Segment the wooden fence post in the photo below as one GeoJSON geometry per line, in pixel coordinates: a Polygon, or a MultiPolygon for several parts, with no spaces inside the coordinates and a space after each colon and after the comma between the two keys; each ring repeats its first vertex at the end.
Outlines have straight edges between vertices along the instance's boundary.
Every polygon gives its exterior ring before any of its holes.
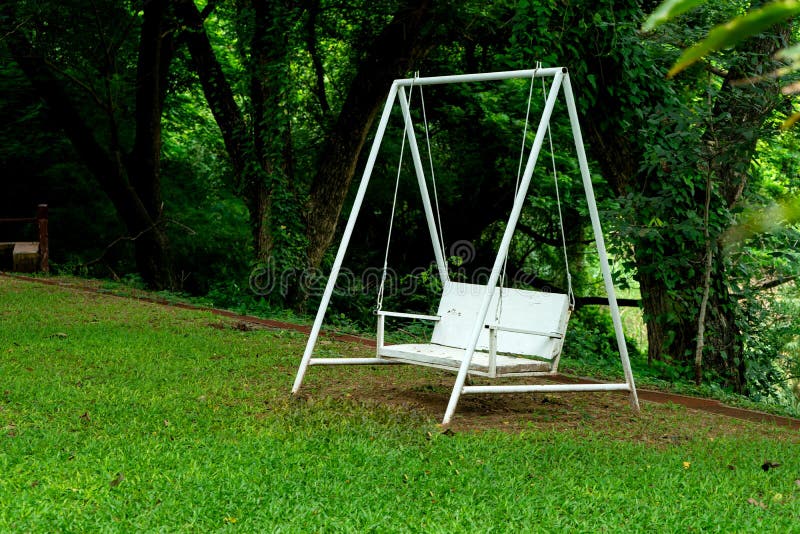
{"type": "Polygon", "coordinates": [[[39,237],[39,248],[40,272],[49,273],[49,253],[48,230],[48,208],[47,204],[39,204],[37,207],[37,218],[39,237]]]}

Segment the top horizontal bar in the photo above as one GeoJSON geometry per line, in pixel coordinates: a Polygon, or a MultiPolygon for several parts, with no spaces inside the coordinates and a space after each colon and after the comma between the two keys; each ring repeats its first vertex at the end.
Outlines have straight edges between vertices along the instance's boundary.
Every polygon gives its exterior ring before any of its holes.
{"type": "Polygon", "coordinates": [[[558,72],[566,73],[567,69],[563,67],[557,67],[555,68],[545,68],[497,72],[455,75],[398,79],[393,82],[399,86],[424,85],[433,85],[457,83],[488,81],[495,81],[499,80],[538,77],[554,77],[558,72]]]}

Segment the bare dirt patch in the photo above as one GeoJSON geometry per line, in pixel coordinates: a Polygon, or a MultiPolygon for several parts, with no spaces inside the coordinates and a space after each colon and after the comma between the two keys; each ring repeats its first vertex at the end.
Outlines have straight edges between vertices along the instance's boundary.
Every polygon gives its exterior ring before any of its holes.
{"type": "MultiPolygon", "coordinates": [[[[449,428],[453,431],[481,431],[489,429],[514,431],[568,431],[578,433],[599,433],[617,439],[637,441],[655,445],[677,445],[688,440],[700,438],[713,439],[719,436],[756,433],[800,441],[798,431],[767,424],[761,424],[703,410],[703,399],[686,398],[699,407],[687,407],[679,402],[672,402],[668,393],[644,392],[640,395],[641,412],[637,414],[631,409],[627,394],[611,392],[586,393],[474,394],[462,396],[453,421],[449,428]]],[[[444,413],[453,386],[454,374],[419,366],[387,366],[330,366],[309,368],[301,393],[303,397],[330,397],[379,406],[393,406],[399,409],[423,414],[434,420],[440,420],[444,413]]],[[[330,350],[355,357],[370,357],[371,350],[342,342],[330,350]]],[[[509,384],[536,381],[542,383],[553,382],[545,379],[518,379],[504,381],[509,384]]],[[[486,379],[474,379],[474,384],[497,383],[486,379]]],[[[719,406],[717,401],[707,401],[719,406]]]]}

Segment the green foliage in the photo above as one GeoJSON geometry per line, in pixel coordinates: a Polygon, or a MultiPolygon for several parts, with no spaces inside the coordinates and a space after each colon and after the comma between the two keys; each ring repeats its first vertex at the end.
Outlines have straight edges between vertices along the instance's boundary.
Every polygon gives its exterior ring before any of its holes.
{"type": "Polygon", "coordinates": [[[776,404],[786,407],[791,413],[800,414],[798,410],[798,395],[796,389],[796,378],[800,369],[800,355],[797,349],[800,338],[800,329],[794,319],[800,311],[800,303],[797,298],[797,287],[791,287],[779,292],[763,296],[759,307],[753,306],[748,308],[751,314],[748,318],[751,324],[747,341],[750,356],[749,377],[752,392],[751,397],[754,401],[776,404]]]}
{"type": "MultiPolygon", "coordinates": [[[[4,176],[4,194],[0,196],[0,217],[29,217],[37,203],[48,203],[50,207],[50,242],[51,268],[57,272],[71,272],[75,269],[98,276],[112,276],[130,271],[132,264],[129,250],[123,245],[106,252],[106,246],[126,233],[114,210],[70,144],[54,124],[52,111],[38,98],[16,63],[8,59],[0,68],[0,163],[4,176]],[[88,263],[104,254],[104,263],[86,267],[88,263]]],[[[126,101],[130,96],[120,82],[123,72],[129,73],[126,62],[121,60],[115,86],[103,87],[103,77],[97,73],[107,58],[98,57],[98,38],[91,32],[111,31],[106,25],[120,27],[128,26],[123,12],[110,5],[102,7],[103,2],[95,3],[99,11],[96,17],[74,2],[59,3],[60,17],[53,16],[51,2],[15,2],[14,7],[18,12],[19,28],[24,28],[34,20],[38,21],[37,44],[41,53],[50,54],[63,75],[87,81],[84,87],[70,86],[71,94],[101,138],[108,138],[106,117],[90,99],[105,96],[113,102],[126,101]]],[[[126,51],[119,54],[127,60],[127,40],[120,34],[103,34],[103,39],[113,40],[126,51]]],[[[120,120],[126,106],[115,108],[120,120]]],[[[21,236],[6,236],[16,240],[21,236]]]]}
{"type": "MultiPolygon", "coordinates": [[[[752,170],[752,181],[746,192],[746,204],[729,213],[714,230],[724,248],[729,276],[727,291],[737,295],[735,322],[744,346],[747,365],[747,382],[753,395],[758,398],[781,398],[784,405],[790,405],[793,398],[785,379],[787,371],[796,359],[795,353],[787,357],[784,347],[792,345],[796,333],[791,321],[786,322],[786,306],[793,302],[792,291],[780,287],[783,282],[792,280],[797,276],[796,259],[788,243],[796,241],[796,202],[786,177],[791,176],[796,142],[793,135],[788,135],[768,145],[763,131],[743,131],[741,136],[749,141],[760,137],[757,164],[752,170]],[[730,221],[735,215],[739,221],[731,226],[730,221]],[[786,151],[786,145],[794,147],[786,151]]],[[[747,38],[763,32],[777,23],[786,21],[800,10],[797,1],[770,2],[712,28],[706,37],[695,37],[696,44],[684,52],[670,70],[670,74],[675,74],[697,60],[715,51],[741,43],[747,38]]],[[[754,72],[740,68],[748,62],[730,62],[753,82],[789,74],[792,68],[783,68],[767,74],[767,65],[754,72]]],[[[777,89],[763,84],[750,93],[758,96],[777,89]]],[[[778,57],[791,57],[791,51],[778,52],[778,57]]],[[[766,125],[774,128],[774,119],[766,125]]],[[[735,107],[742,103],[732,101],[735,107]]],[[[649,22],[657,18],[654,13],[649,22]]]]}
{"type": "MultiPolygon", "coordinates": [[[[670,359],[667,365],[651,362],[663,376],[684,377],[690,370],[684,362],[690,360],[696,340],[697,311],[701,303],[704,259],[708,242],[714,259],[710,293],[714,318],[706,319],[706,339],[727,339],[705,355],[706,361],[728,361],[715,369],[710,363],[706,370],[709,381],[724,380],[724,374],[745,360],[763,369],[755,352],[734,355],[731,347],[739,343],[754,347],[748,340],[756,324],[747,319],[758,304],[752,292],[748,298],[732,299],[755,277],[760,277],[768,270],[766,262],[743,262],[719,249],[717,242],[732,222],[737,212],[730,199],[730,176],[747,176],[749,161],[739,156],[748,153],[757,138],[770,139],[775,125],[771,120],[747,128],[729,125],[732,116],[753,117],[747,106],[769,108],[774,100],[767,87],[734,88],[721,86],[720,80],[696,69],[676,83],[663,80],[668,68],[676,59],[675,42],[694,41],[709,27],[730,16],[733,5],[720,4],[693,11],[690,24],[670,25],[665,33],[651,34],[646,41],[620,24],[616,28],[617,49],[611,55],[623,76],[613,78],[614,86],[605,88],[617,98],[627,100],[619,113],[610,118],[609,131],[634,128],[640,141],[626,144],[642,158],[638,172],[626,175],[631,182],[621,186],[622,195],[608,213],[615,213],[611,249],[629,272],[638,274],[643,296],[659,303],[644,310],[650,329],[663,328],[662,345],[651,345],[651,360],[670,359]],[[711,184],[708,213],[703,213],[708,180],[711,184]],[[712,149],[714,143],[733,149],[712,149]]],[[[729,51],[714,57],[713,66],[747,73],[761,68],[752,55],[729,51]]],[[[742,192],[750,199],[758,180],[742,192]]]]}
{"type": "MultiPolygon", "coordinates": [[[[711,53],[727,47],[734,46],[751,37],[762,33],[777,24],[789,22],[800,10],[800,4],[795,0],[784,0],[771,2],[732,19],[711,29],[707,36],[686,50],[669,71],[669,77],[673,76],[695,62],[707,56],[711,53]]],[[[664,23],[704,2],[691,0],[678,1],[668,0],[658,7],[645,23],[643,27],[644,31],[652,30],[656,25],[664,23]]],[[[762,81],[766,79],[783,77],[794,73],[797,69],[796,65],[789,65],[764,74],[760,73],[756,76],[751,77],[749,81],[762,81]]],[[[798,46],[790,46],[775,53],[774,58],[780,61],[796,62],[798,58],[798,46]]],[[[793,112],[782,124],[782,129],[789,129],[800,117],[800,113],[793,112]]],[[[792,84],[782,90],[786,94],[797,93],[798,84],[792,84]]]]}
{"type": "Polygon", "coordinates": [[[709,31],[708,36],[685,51],[668,73],[670,77],[680,72],[690,65],[714,51],[721,50],[734,45],[748,37],[761,33],[778,23],[785,21],[800,12],[800,3],[795,0],[784,0],[770,3],[732,20],[709,31]]]}
{"type": "Polygon", "coordinates": [[[707,0],[666,0],[653,11],[642,26],[642,31],[649,31],[662,24],[668,22],[672,19],[704,3],[707,0]]]}
{"type": "MultiPolygon", "coordinates": [[[[618,373],[619,369],[619,353],[610,313],[606,309],[593,306],[586,306],[577,309],[570,318],[568,334],[565,339],[563,352],[564,364],[567,368],[576,361],[600,369],[612,369],[618,373]]],[[[632,339],[626,338],[626,346],[631,360],[640,361],[643,356],[632,339]]]]}
{"type": "Polygon", "coordinates": [[[200,99],[186,88],[177,87],[169,96],[164,122],[162,177],[163,196],[174,221],[168,227],[170,240],[181,290],[197,295],[206,294],[223,280],[234,281],[246,287],[246,280],[252,258],[251,234],[248,228],[248,212],[243,202],[230,189],[231,171],[216,127],[208,109],[200,99]]]}

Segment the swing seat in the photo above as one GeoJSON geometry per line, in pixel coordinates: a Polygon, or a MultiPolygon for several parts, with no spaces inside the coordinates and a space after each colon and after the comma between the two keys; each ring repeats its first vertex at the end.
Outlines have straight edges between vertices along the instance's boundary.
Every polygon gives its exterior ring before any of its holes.
{"type": "MultiPolygon", "coordinates": [[[[497,288],[494,292],[485,324],[469,367],[469,374],[490,377],[532,376],[556,373],[571,308],[568,295],[517,289],[497,288]]],[[[457,371],[465,357],[470,334],[476,323],[482,302],[490,288],[482,285],[453,282],[446,282],[436,315],[426,315],[378,311],[378,340],[377,357],[381,359],[457,371]],[[383,345],[385,317],[429,320],[435,322],[431,342],[427,344],[383,345]]]]}

